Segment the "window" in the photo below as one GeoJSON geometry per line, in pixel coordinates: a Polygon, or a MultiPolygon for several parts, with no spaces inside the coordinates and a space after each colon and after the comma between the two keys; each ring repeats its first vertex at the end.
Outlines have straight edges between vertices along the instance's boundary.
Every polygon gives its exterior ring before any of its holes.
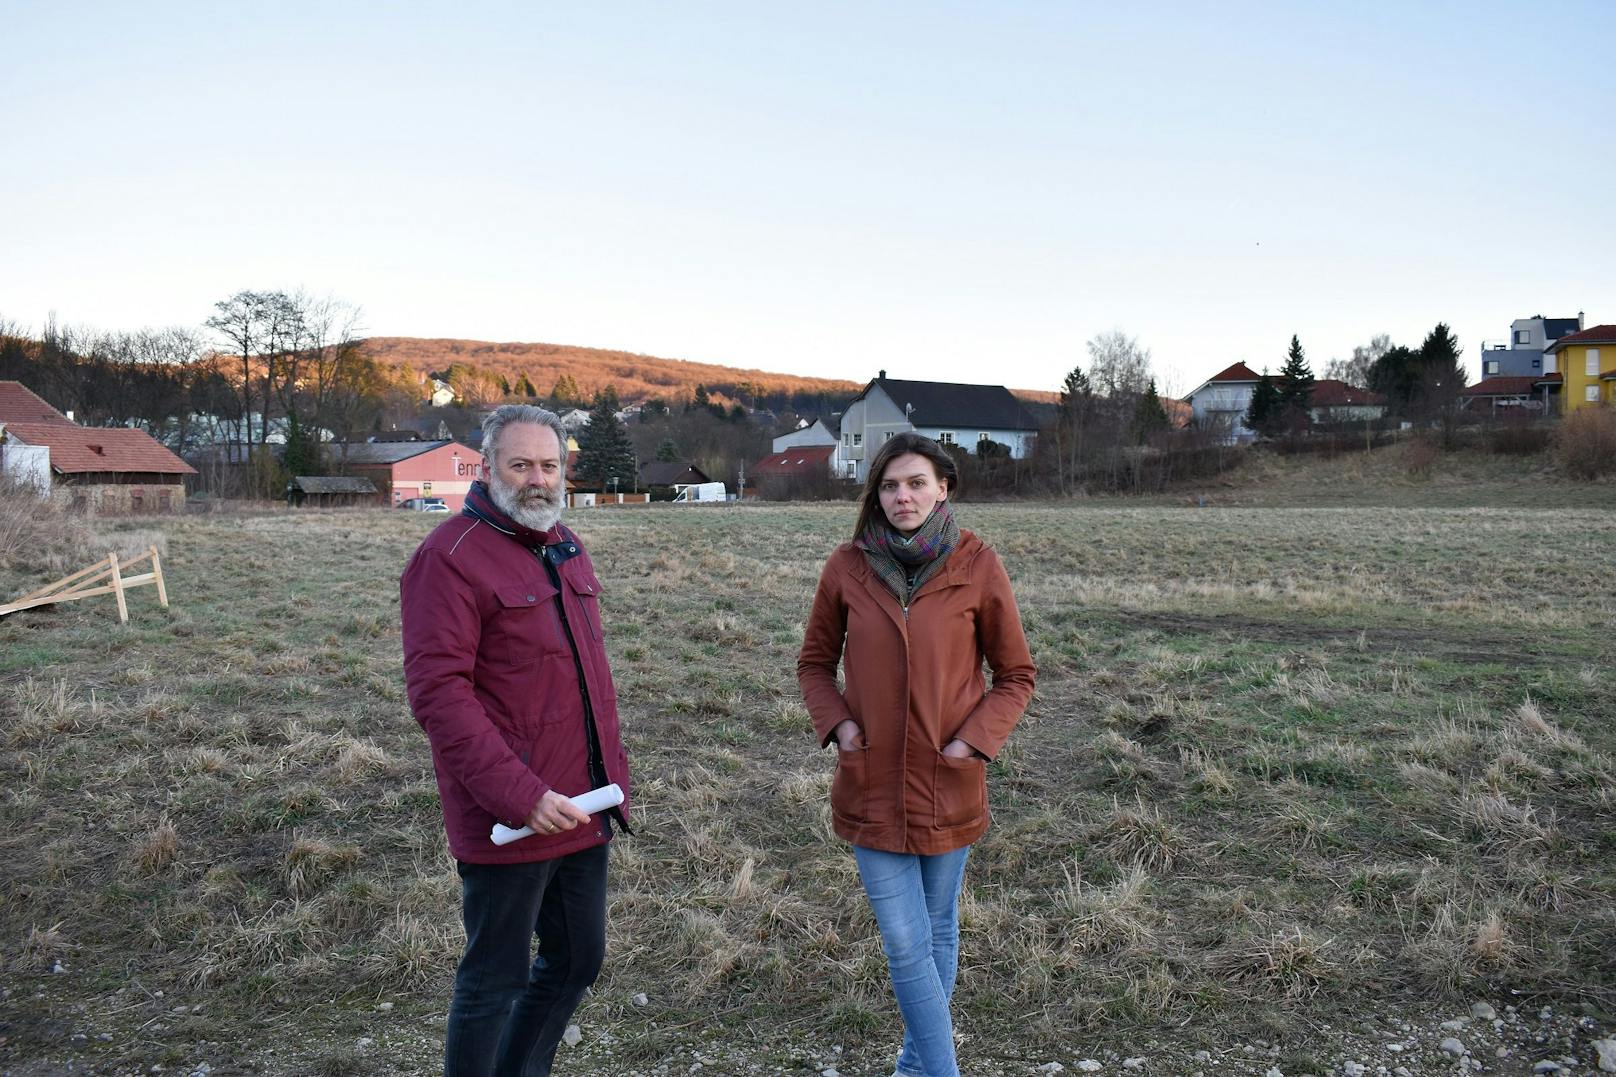
{"type": "Polygon", "coordinates": [[[1484,373],[1490,376],[1499,374],[1499,362],[1496,360],[1487,360],[1484,365],[1485,368],[1484,373]]]}
{"type": "Polygon", "coordinates": [[[952,431],[940,431],[936,440],[943,445],[951,445],[955,444],[955,433],[952,431]]]}
{"type": "Polygon", "coordinates": [[[1585,370],[1585,374],[1590,377],[1598,377],[1600,373],[1600,349],[1596,348],[1590,348],[1586,350],[1585,370]]]}
{"type": "Polygon", "coordinates": [[[887,431],[882,434],[882,442],[884,442],[892,437],[895,431],[887,431]]]}
{"type": "Polygon", "coordinates": [[[1598,385],[1590,385],[1585,388],[1585,400],[1589,402],[1598,402],[1600,398],[1600,390],[1598,385]]]}
{"type": "Polygon", "coordinates": [[[984,431],[978,433],[977,441],[979,443],[991,440],[990,434],[984,431]]]}
{"type": "Polygon", "coordinates": [[[852,443],[852,436],[850,432],[843,432],[842,437],[843,446],[850,447],[852,443]]]}
{"type": "Polygon", "coordinates": [[[1515,333],[1515,344],[1527,344],[1530,340],[1530,332],[1527,330],[1517,330],[1515,333]]]}
{"type": "Polygon", "coordinates": [[[854,447],[862,446],[863,436],[861,433],[854,433],[852,443],[854,447]]]}

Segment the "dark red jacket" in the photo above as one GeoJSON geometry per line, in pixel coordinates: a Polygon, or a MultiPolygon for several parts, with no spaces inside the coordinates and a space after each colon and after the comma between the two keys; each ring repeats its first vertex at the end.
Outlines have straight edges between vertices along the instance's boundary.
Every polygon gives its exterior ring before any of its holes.
{"type": "Polygon", "coordinates": [[[464,515],[443,522],[416,549],[400,580],[404,665],[410,704],[431,745],[450,851],[460,861],[479,863],[527,862],[558,857],[609,840],[609,824],[600,814],[590,824],[552,835],[540,834],[500,847],[488,836],[495,820],[520,827],[549,788],[569,797],[592,788],[585,706],[592,712],[606,777],[629,791],[629,773],[619,728],[615,692],[604,646],[598,583],[588,555],[571,531],[561,526],[542,534],[520,528],[481,497],[467,500],[483,509],[482,516],[464,515]],[[547,547],[560,587],[553,586],[543,558],[547,547]]]}

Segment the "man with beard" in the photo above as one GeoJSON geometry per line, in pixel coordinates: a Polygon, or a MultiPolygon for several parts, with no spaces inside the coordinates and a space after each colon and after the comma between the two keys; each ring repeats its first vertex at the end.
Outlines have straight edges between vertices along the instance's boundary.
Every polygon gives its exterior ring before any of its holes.
{"type": "Polygon", "coordinates": [[[629,779],[603,637],[597,578],[582,544],[560,521],[565,492],[566,437],[557,415],[533,406],[509,405],[497,408],[482,426],[485,481],[474,482],[461,514],[439,525],[416,550],[400,580],[404,662],[410,705],[430,741],[449,845],[462,883],[462,912],[468,941],[455,980],[445,1045],[445,1075],[547,1075],[567,1022],[601,967],[605,946],[607,853],[613,822],[626,831],[627,804],[590,817],[568,798],[613,782],[627,790],[629,779]],[[494,823],[532,827],[534,835],[505,845],[492,844],[494,823]]]}

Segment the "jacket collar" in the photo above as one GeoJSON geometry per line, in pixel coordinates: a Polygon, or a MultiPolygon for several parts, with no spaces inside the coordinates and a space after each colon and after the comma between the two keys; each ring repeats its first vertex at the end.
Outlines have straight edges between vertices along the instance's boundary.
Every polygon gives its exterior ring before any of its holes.
{"type": "MultiPolygon", "coordinates": [[[[972,566],[976,554],[984,545],[970,530],[962,530],[961,543],[949,555],[943,569],[922,585],[910,598],[911,605],[920,595],[936,590],[969,583],[972,566]]],[[[889,587],[876,576],[862,550],[850,542],[847,546],[858,556],[854,559],[852,571],[868,589],[891,600],[896,609],[899,602],[889,587]]]]}
{"type": "Polygon", "coordinates": [[[474,481],[467,493],[461,515],[474,518],[505,534],[528,549],[537,549],[563,542],[571,542],[571,537],[558,521],[549,531],[537,531],[524,527],[512,519],[496,505],[485,482],[480,479],[474,481]]]}

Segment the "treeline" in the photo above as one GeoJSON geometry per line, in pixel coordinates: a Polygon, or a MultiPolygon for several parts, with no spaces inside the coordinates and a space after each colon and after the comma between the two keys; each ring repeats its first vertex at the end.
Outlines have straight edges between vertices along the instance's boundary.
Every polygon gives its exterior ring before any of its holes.
{"type": "Polygon", "coordinates": [[[380,360],[405,366],[422,374],[461,374],[461,378],[446,378],[470,405],[488,401],[492,396],[526,398],[576,407],[590,407],[597,392],[611,385],[623,402],[659,401],[677,410],[692,402],[697,385],[728,407],[816,415],[827,414],[857,393],[863,383],[739,369],[619,351],[540,343],[500,343],[443,339],[372,337],[366,344],[380,360]]]}

